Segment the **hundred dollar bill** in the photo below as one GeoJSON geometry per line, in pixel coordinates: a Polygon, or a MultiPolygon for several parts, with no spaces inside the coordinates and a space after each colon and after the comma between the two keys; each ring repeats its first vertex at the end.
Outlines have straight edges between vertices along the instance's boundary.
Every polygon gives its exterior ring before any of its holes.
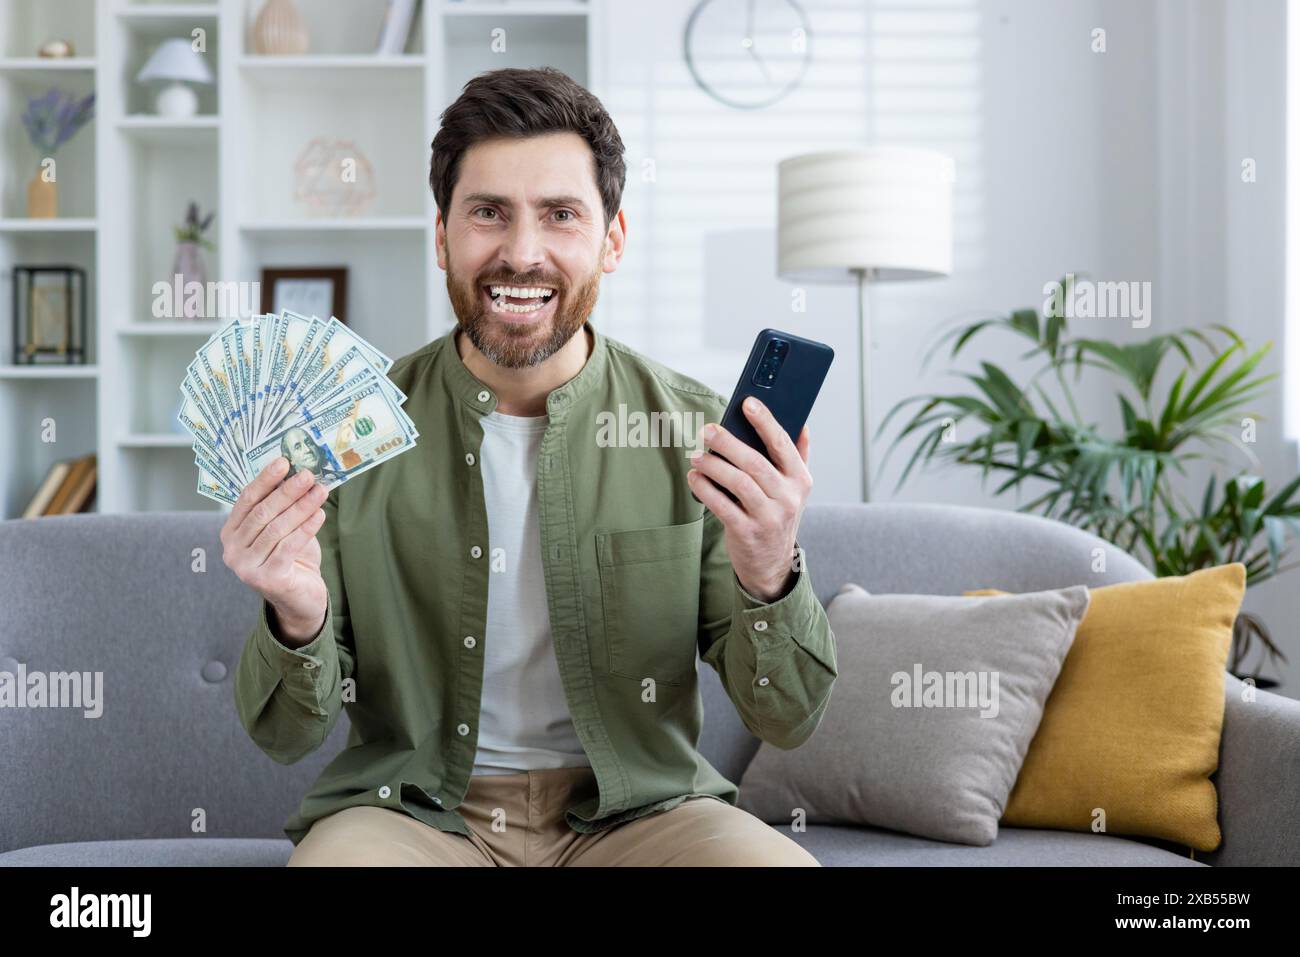
{"type": "Polygon", "coordinates": [[[223,503],[233,505],[237,500],[237,495],[233,495],[225,489],[224,485],[200,468],[198,483],[196,490],[199,494],[223,503]]]}
{"type": "MultiPolygon", "coordinates": [[[[284,390],[280,393],[273,410],[273,416],[281,419],[294,399],[312,386],[321,375],[325,374],[337,356],[354,347],[366,354],[373,364],[385,373],[393,361],[357,336],[353,331],[332,316],[327,324],[314,316],[309,320],[315,328],[309,342],[305,339],[301,349],[299,361],[290,368],[284,390]]],[[[296,321],[307,318],[286,310],[285,315],[296,321]]]]}
{"type": "Polygon", "coordinates": [[[196,453],[195,463],[199,468],[201,489],[206,489],[210,497],[217,497],[223,501],[233,502],[238,496],[241,490],[240,485],[232,481],[225,473],[224,468],[213,462],[201,453],[196,453]]]}
{"type": "MultiPolygon", "coordinates": [[[[368,383],[372,378],[378,380],[400,406],[408,397],[378,369],[360,348],[352,346],[309,388],[299,390],[285,406],[276,422],[268,424],[266,432],[274,431],[302,417],[307,413],[314,414],[323,407],[331,404],[368,383]]],[[[266,437],[264,433],[258,437],[259,441],[266,437]]]]}
{"type": "Polygon", "coordinates": [[[245,452],[245,473],[255,477],[277,456],[284,455],[291,465],[286,479],[303,470],[313,472],[317,482],[331,488],[413,447],[415,438],[413,423],[379,381],[374,381],[356,392],[310,416],[288,425],[245,452]]]}
{"type": "Polygon", "coordinates": [[[324,325],[307,317],[283,309],[284,326],[280,343],[272,366],[271,379],[273,386],[268,401],[268,409],[273,421],[282,404],[286,391],[297,384],[301,377],[301,370],[304,366],[304,356],[311,353],[314,344],[324,325]]]}
{"type": "Polygon", "coordinates": [[[241,473],[234,472],[228,464],[221,460],[212,456],[208,449],[197,437],[193,444],[195,455],[195,464],[204,468],[215,477],[221,479],[237,494],[245,484],[241,473]]]}
{"type": "Polygon", "coordinates": [[[267,412],[266,408],[271,386],[272,365],[276,350],[281,346],[280,336],[281,320],[278,314],[271,313],[260,317],[264,326],[262,337],[263,346],[259,361],[260,368],[259,379],[260,384],[255,396],[256,401],[255,426],[256,432],[259,437],[264,435],[263,423],[267,412]]]}
{"type": "Polygon", "coordinates": [[[298,388],[310,388],[321,375],[325,374],[340,356],[355,348],[363,353],[381,372],[386,373],[393,364],[392,360],[367,342],[335,317],[331,317],[313,346],[312,353],[305,358],[305,366],[298,388]]]}
{"type": "Polygon", "coordinates": [[[234,385],[236,400],[238,422],[242,432],[245,448],[252,444],[253,436],[251,425],[251,362],[248,351],[248,328],[244,323],[236,320],[230,322],[223,336],[223,349],[230,379],[234,385]]]}
{"type": "Polygon", "coordinates": [[[261,378],[261,355],[264,343],[262,338],[263,326],[259,317],[254,316],[249,321],[249,374],[250,384],[249,393],[250,415],[250,434],[256,438],[256,426],[258,410],[257,401],[261,378]]]}
{"type": "MultiPolygon", "coordinates": [[[[202,452],[215,461],[223,461],[221,454],[213,443],[210,428],[202,422],[191,417],[190,412],[184,406],[178,414],[178,421],[190,432],[194,439],[194,447],[197,452],[202,452]]],[[[228,466],[231,470],[232,474],[243,475],[243,465],[239,466],[228,466]]],[[[239,484],[246,484],[247,478],[239,484]]]]}
{"type": "Polygon", "coordinates": [[[182,380],[181,387],[183,398],[193,404],[194,408],[189,414],[191,418],[203,421],[213,435],[214,444],[226,453],[227,461],[237,461],[240,457],[238,450],[232,444],[233,440],[227,428],[227,422],[216,405],[216,401],[211,386],[201,382],[190,366],[182,380]]]}
{"type": "MultiPolygon", "coordinates": [[[[372,383],[376,383],[389,397],[394,406],[400,406],[408,397],[386,377],[366,362],[367,366],[331,389],[327,387],[331,383],[318,383],[317,395],[309,396],[298,408],[300,418],[310,420],[321,413],[326,408],[334,405],[348,397],[363,390],[372,383]]],[[[418,438],[418,431],[410,417],[404,419],[412,438],[418,438]]]]}
{"type": "Polygon", "coordinates": [[[199,349],[196,355],[196,375],[200,381],[206,381],[222,415],[221,423],[241,455],[247,444],[244,440],[239,415],[236,388],[227,369],[225,340],[222,334],[213,337],[199,349]]]}

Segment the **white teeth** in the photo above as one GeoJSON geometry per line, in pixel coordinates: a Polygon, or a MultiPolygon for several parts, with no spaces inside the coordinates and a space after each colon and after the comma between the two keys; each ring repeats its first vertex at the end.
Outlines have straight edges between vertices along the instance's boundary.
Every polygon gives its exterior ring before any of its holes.
{"type": "Polygon", "coordinates": [[[539,298],[548,297],[555,291],[548,287],[513,287],[494,285],[490,287],[490,295],[497,296],[505,295],[514,298],[539,298]]]}
{"type": "Polygon", "coordinates": [[[507,302],[501,298],[493,299],[493,308],[498,311],[506,311],[514,313],[526,314],[538,311],[545,308],[545,302],[539,301],[525,305],[519,305],[507,302]]]}

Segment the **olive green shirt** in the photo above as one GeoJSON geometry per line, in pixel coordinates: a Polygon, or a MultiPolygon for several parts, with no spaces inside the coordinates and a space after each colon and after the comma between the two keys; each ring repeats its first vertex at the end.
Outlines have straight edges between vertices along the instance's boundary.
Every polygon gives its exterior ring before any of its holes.
{"type": "MultiPolygon", "coordinates": [[[[594,330],[594,347],[579,374],[550,393],[536,473],[543,570],[552,638],[570,717],[597,780],[599,795],[566,809],[565,820],[575,832],[592,832],[705,795],[735,805],[739,791],[697,751],[703,715],[695,656],[714,668],[747,729],[774,746],[792,750],[813,735],[827,706],[837,668],[832,630],[810,583],[807,557],[797,548],[794,586],[768,604],[744,591],[729,561],[720,520],[693,498],[685,478],[694,437],[703,422],[718,422],[727,404],[722,395],[594,330]],[[637,411],[652,427],[637,429],[637,411]]],[[[296,650],[281,643],[270,629],[266,601],[242,652],[234,683],[238,717],[256,744],[278,763],[291,764],[322,746],[345,709],[351,722],[346,747],[326,766],[283,829],[296,846],[316,819],[351,806],[372,805],[404,813],[443,831],[470,833],[457,808],[467,790],[476,754],[489,580],[493,558],[478,457],[483,435],[480,419],[495,409],[498,396],[468,371],[449,333],[394,362],[387,375],[408,397],[403,407],[420,432],[415,447],[331,490],[318,538],[329,603],[320,634],[296,650]]]]}

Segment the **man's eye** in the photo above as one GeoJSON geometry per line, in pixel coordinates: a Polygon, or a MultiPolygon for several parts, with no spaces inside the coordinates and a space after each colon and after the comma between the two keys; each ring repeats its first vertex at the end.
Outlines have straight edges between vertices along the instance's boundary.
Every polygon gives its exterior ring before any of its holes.
{"type": "Polygon", "coordinates": [[[475,214],[482,212],[489,212],[495,214],[495,210],[489,207],[481,207],[475,210],[475,214]]]}
{"type": "MultiPolygon", "coordinates": [[[[572,219],[573,215],[572,211],[565,209],[556,210],[556,215],[564,214],[570,218],[568,219],[572,219]]],[[[569,221],[567,220],[561,220],[564,221],[569,221]]]]}

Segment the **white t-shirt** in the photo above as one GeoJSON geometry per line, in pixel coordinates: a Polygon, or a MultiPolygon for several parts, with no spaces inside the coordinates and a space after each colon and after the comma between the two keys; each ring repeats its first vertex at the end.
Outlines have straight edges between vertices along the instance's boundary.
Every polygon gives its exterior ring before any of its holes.
{"type": "Polygon", "coordinates": [[[483,642],[484,672],[474,774],[501,774],[540,769],[590,765],[573,726],[563,690],[551,633],[544,581],[536,491],[536,466],[542,438],[548,423],[548,416],[522,417],[492,412],[482,418],[484,437],[479,456],[487,511],[490,566],[486,631],[483,642]]]}

